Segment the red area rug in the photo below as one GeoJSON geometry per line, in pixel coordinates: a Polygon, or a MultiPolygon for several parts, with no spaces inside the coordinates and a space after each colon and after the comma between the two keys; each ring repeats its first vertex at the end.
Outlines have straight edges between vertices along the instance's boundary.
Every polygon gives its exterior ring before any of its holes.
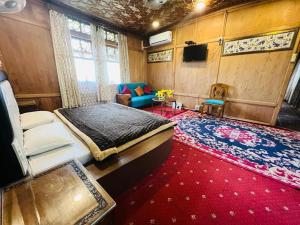
{"type": "Polygon", "coordinates": [[[115,225],[137,225],[156,224],[165,225],[174,224],[187,225],[191,224],[206,225],[300,225],[300,192],[295,189],[227,162],[218,159],[189,146],[176,141],[173,144],[173,149],[169,157],[162,166],[136,184],[136,186],[119,196],[115,213],[115,225]]]}

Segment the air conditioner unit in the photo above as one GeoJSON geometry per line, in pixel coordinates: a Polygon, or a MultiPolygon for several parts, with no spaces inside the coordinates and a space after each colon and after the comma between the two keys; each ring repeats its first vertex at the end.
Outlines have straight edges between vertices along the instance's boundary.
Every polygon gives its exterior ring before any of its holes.
{"type": "Polygon", "coordinates": [[[150,37],[149,40],[150,46],[156,46],[165,44],[173,42],[172,41],[172,31],[168,31],[161,33],[150,37]]]}
{"type": "Polygon", "coordinates": [[[0,0],[0,14],[3,13],[15,13],[19,12],[24,9],[24,8],[26,4],[26,0],[0,0]]]}

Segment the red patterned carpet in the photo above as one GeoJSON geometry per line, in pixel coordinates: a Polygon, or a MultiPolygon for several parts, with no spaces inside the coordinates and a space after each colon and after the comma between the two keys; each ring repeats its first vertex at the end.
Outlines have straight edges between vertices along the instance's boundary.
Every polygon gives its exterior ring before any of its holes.
{"type": "Polygon", "coordinates": [[[115,213],[115,225],[135,225],[158,224],[162,225],[175,224],[190,225],[188,224],[209,225],[300,225],[300,193],[297,189],[292,188],[268,178],[216,158],[179,142],[174,141],[173,145],[173,149],[169,157],[162,166],[146,177],[129,190],[119,196],[115,213]]]}
{"type": "Polygon", "coordinates": [[[177,110],[177,109],[175,110],[170,107],[166,107],[154,106],[155,107],[151,107],[143,108],[143,110],[157,114],[169,119],[173,117],[183,113],[187,111],[188,110],[181,109],[183,110],[177,110]]]}

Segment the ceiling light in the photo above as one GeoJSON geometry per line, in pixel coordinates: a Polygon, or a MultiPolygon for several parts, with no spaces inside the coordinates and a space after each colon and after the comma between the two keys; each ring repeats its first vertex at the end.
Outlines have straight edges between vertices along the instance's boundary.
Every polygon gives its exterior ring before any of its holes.
{"type": "Polygon", "coordinates": [[[153,21],[152,26],[154,28],[158,28],[160,25],[159,21],[153,21]]]}
{"type": "Polygon", "coordinates": [[[201,10],[205,8],[206,6],[205,2],[204,1],[200,1],[196,3],[196,10],[201,10]]]}

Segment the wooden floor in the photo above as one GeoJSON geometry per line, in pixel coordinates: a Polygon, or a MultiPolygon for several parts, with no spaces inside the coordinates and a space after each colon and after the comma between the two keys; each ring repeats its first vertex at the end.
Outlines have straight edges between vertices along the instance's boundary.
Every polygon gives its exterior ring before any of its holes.
{"type": "Polygon", "coordinates": [[[290,105],[285,102],[283,102],[279,115],[277,121],[276,126],[284,128],[288,128],[288,129],[300,131],[300,111],[296,110],[293,106],[290,105]]]}

